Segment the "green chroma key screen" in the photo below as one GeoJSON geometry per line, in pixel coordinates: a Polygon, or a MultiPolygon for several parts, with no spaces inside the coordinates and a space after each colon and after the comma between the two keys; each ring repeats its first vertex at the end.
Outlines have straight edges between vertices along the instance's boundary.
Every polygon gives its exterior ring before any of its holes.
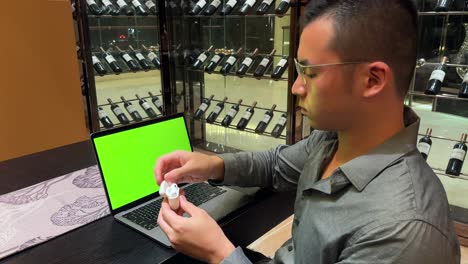
{"type": "Polygon", "coordinates": [[[191,151],[191,146],[184,121],[183,117],[172,119],[116,133],[94,138],[94,142],[111,204],[112,209],[116,209],[158,191],[159,187],[156,182],[154,174],[154,168],[158,157],[176,150],[182,150],[191,151]]]}

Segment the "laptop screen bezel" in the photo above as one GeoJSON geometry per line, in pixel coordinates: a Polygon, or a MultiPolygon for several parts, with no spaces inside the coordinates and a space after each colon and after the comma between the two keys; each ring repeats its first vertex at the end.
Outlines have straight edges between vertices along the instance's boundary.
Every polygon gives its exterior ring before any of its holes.
{"type": "MultiPolygon", "coordinates": [[[[94,150],[95,157],[97,162],[107,199],[109,208],[112,215],[128,210],[138,205],[153,199],[160,197],[159,192],[157,191],[128,204],[115,209],[112,209],[111,203],[110,199],[109,194],[101,166],[95,143],[95,139],[124,131],[132,130],[137,128],[162,122],[182,117],[183,119],[190,145],[190,148],[193,153],[193,146],[188,129],[185,116],[183,113],[179,113],[171,115],[161,117],[154,119],[152,119],[128,125],[114,128],[103,131],[97,132],[91,134],[91,139],[94,150]]],[[[187,184],[179,184],[181,187],[187,184]]]]}

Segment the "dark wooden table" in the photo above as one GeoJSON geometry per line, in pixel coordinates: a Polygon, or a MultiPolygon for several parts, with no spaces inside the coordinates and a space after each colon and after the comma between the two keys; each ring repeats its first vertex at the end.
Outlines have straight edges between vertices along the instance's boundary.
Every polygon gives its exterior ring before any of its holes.
{"type": "MultiPolygon", "coordinates": [[[[101,219],[55,238],[47,242],[0,260],[0,263],[65,263],[69,264],[78,263],[136,263],[140,264],[149,263],[160,263],[165,261],[181,263],[184,257],[173,250],[169,249],[115,221],[110,215],[101,219]]],[[[38,183],[46,180],[96,164],[90,141],[86,141],[11,160],[0,162],[0,172],[1,178],[0,195],[38,183]]],[[[293,213],[294,193],[272,193],[264,191],[260,191],[255,202],[222,220],[220,223],[229,239],[237,246],[246,246],[288,217],[293,213]]]]}

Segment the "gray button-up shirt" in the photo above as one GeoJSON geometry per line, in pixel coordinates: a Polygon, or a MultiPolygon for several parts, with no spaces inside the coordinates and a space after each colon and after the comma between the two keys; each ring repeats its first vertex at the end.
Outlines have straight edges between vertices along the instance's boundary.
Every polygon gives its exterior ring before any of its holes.
{"type": "MultiPolygon", "coordinates": [[[[419,127],[419,118],[411,109],[405,108],[405,128],[388,140],[368,153],[354,159],[339,167],[329,178],[321,179],[322,172],[336,150],[338,143],[337,134],[332,132],[316,131],[308,138],[291,146],[280,146],[273,150],[264,152],[227,154],[219,155],[225,161],[225,175],[224,184],[240,186],[258,186],[280,191],[297,190],[292,231],[292,239],[286,242],[276,253],[273,263],[421,263],[448,264],[460,262],[460,251],[457,237],[450,217],[447,197],[441,182],[424,160],[416,148],[417,135],[419,127]]],[[[222,263],[250,263],[239,247],[222,263]]]]}

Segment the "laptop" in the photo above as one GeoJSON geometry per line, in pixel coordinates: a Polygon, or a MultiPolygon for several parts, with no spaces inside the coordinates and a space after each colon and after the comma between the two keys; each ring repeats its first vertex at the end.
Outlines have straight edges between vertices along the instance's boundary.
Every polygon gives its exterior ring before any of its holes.
{"type": "MultiPolygon", "coordinates": [[[[105,131],[93,133],[91,137],[111,213],[117,221],[159,242],[168,247],[172,245],[165,234],[157,224],[157,219],[162,199],[159,195],[159,187],[156,182],[154,174],[154,168],[158,157],[177,150],[193,151],[186,124],[185,116],[181,113],[175,115],[163,117],[105,131]]],[[[197,183],[195,184],[181,184],[180,188],[184,189],[188,200],[209,213],[215,220],[219,220],[252,200],[252,196],[232,188],[212,186],[206,183],[197,183]]]]}

